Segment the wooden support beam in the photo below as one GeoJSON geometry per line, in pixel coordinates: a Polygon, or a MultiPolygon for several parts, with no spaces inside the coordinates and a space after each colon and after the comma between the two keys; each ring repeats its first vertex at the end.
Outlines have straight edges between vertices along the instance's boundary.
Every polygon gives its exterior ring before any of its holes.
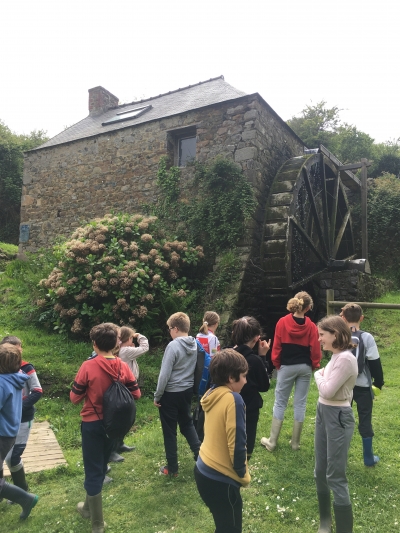
{"type": "Polygon", "coordinates": [[[335,314],[334,308],[335,307],[331,305],[333,300],[334,300],[334,290],[332,289],[327,289],[326,292],[326,302],[327,316],[335,314]]]}
{"type": "Polygon", "coordinates": [[[362,232],[362,258],[369,260],[368,259],[368,239],[367,216],[367,167],[368,159],[362,159],[363,165],[361,171],[361,210],[362,232]]]}

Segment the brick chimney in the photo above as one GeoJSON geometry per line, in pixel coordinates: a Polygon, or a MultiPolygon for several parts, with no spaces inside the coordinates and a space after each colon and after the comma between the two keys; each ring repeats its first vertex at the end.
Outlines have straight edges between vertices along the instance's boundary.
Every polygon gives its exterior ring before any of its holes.
{"type": "Polygon", "coordinates": [[[98,86],[93,88],[89,89],[89,116],[98,115],[105,112],[109,109],[117,106],[119,101],[118,97],[115,96],[101,86],[98,86]]]}

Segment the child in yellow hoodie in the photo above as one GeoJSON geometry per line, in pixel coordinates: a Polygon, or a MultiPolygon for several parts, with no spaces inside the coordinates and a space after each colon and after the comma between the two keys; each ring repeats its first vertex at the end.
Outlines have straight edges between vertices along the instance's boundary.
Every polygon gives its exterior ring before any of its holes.
{"type": "Polygon", "coordinates": [[[202,499],[212,513],[216,528],[214,533],[242,533],[242,499],[240,493],[240,487],[249,485],[250,479],[247,464],[245,405],[240,392],[246,381],[248,366],[246,359],[233,349],[226,349],[217,353],[212,360],[210,366],[210,374],[213,386],[203,397],[201,402],[205,415],[204,431],[205,435],[195,468],[195,478],[198,490],[202,499]]]}

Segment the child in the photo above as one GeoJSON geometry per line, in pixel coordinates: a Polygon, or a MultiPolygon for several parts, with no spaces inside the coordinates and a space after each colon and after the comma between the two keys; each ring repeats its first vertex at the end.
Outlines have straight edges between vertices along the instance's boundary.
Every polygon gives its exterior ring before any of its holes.
{"type": "Polygon", "coordinates": [[[248,365],[245,358],[233,349],[224,349],[213,358],[210,365],[210,372],[213,385],[203,397],[201,401],[205,414],[205,438],[201,446],[195,469],[195,480],[201,497],[212,513],[216,528],[214,533],[242,533],[242,500],[239,487],[249,485],[250,479],[246,459],[245,405],[240,393],[245,384],[248,365]]]}
{"type": "MultiPolygon", "coordinates": [[[[372,386],[378,387],[380,390],[384,384],[382,367],[377,346],[373,336],[369,333],[364,331],[360,332],[360,324],[364,318],[361,307],[356,304],[349,303],[344,306],[341,311],[341,316],[348,325],[353,333],[361,337],[359,346],[363,353],[359,352],[358,356],[363,358],[361,363],[362,371],[358,374],[355,386],[353,392],[353,398],[357,405],[357,409],[359,421],[358,429],[362,439],[364,464],[369,467],[373,466],[379,461],[379,457],[373,454],[372,440],[374,435],[372,424],[373,397],[372,386]]],[[[358,367],[360,371],[360,361],[358,367]]]]}
{"type": "Polygon", "coordinates": [[[249,368],[247,376],[247,382],[241,391],[241,395],[246,405],[247,460],[250,460],[254,447],[256,437],[256,433],[260,410],[263,406],[263,402],[260,392],[268,391],[270,384],[266,368],[260,356],[265,357],[270,347],[270,341],[260,340],[261,332],[261,327],[258,321],[254,317],[246,316],[233,322],[232,340],[234,345],[234,349],[245,357],[249,368]],[[258,354],[253,350],[258,342],[258,354]]]}
{"type": "Polygon", "coordinates": [[[129,327],[124,326],[120,328],[120,343],[119,356],[122,361],[126,362],[131,369],[137,380],[139,377],[139,368],[136,359],[149,350],[149,343],[147,338],[139,333],[136,333],[135,330],[129,327]],[[133,339],[137,340],[139,347],[135,346],[133,339]]]}
{"type": "Polygon", "coordinates": [[[215,312],[211,311],[207,311],[204,315],[203,319],[203,323],[196,337],[202,345],[206,352],[213,356],[220,350],[220,343],[218,339],[215,334],[215,332],[218,327],[220,320],[219,315],[215,312]]]}
{"type": "MultiPolygon", "coordinates": [[[[136,359],[149,350],[149,346],[148,339],[139,333],[136,333],[134,329],[124,326],[119,329],[119,337],[120,345],[118,354],[121,360],[127,364],[138,381],[139,378],[139,368],[136,359]],[[133,339],[137,340],[139,347],[134,344],[133,339]]],[[[124,443],[122,438],[118,444],[116,452],[114,452],[114,459],[117,458],[118,460],[113,462],[119,462],[123,457],[118,455],[118,454],[131,451],[135,449],[135,446],[129,446],[124,443]]]]}
{"type": "Polygon", "coordinates": [[[102,508],[102,487],[110,454],[115,447],[115,440],[107,437],[103,423],[103,395],[109,387],[112,381],[120,380],[131,392],[134,399],[139,399],[141,394],[135,378],[127,364],[123,362],[112,353],[117,344],[118,336],[118,330],[115,325],[108,323],[97,325],[91,329],[90,334],[94,349],[97,355],[85,361],[81,366],[75,378],[70,395],[72,403],[77,404],[84,400],[84,404],[80,414],[82,418],[81,430],[82,436],[82,448],[85,476],[84,486],[87,493],[85,502],[78,503],[77,510],[85,518],[91,518],[92,528],[92,533],[104,533],[104,524],[102,508]]]}
{"type": "Polygon", "coordinates": [[[293,386],[295,387],[293,404],[294,408],[294,424],[290,443],[293,450],[297,451],[300,447],[300,438],[305,416],[307,399],[312,374],[312,370],[319,368],[322,354],[320,345],[318,341],[318,330],[315,324],[305,315],[313,306],[313,300],[307,292],[299,292],[287,303],[287,309],[290,313],[279,320],[276,326],[271,360],[277,371],[277,380],[270,437],[261,439],[261,444],[270,452],[275,450],[283,422],[285,412],[293,386]]]}
{"type": "Polygon", "coordinates": [[[353,517],[346,473],[349,446],[353,434],[355,422],[353,412],[351,407],[352,393],[358,372],[356,360],[350,349],[354,346],[351,342],[351,332],[344,320],[338,316],[330,316],[324,318],[318,323],[319,341],[322,345],[323,349],[331,351],[333,355],[326,367],[316,371],[314,376],[319,392],[319,397],[317,408],[315,435],[315,478],[319,505],[320,521],[319,533],[330,533],[332,524],[330,500],[330,489],[334,496],[334,508],[337,533],[353,533],[353,517]]]}
{"type": "Polygon", "coordinates": [[[0,345],[0,499],[7,498],[13,503],[17,503],[23,508],[19,519],[26,519],[38,500],[38,496],[27,492],[18,486],[6,483],[3,477],[3,462],[8,453],[14,445],[20,425],[22,409],[22,390],[26,382],[29,378],[27,374],[20,372],[21,362],[21,351],[15,346],[7,343],[0,345]]]}
{"type": "MultiPolygon", "coordinates": [[[[10,471],[14,485],[18,486],[24,490],[28,491],[23,462],[21,457],[26,447],[34,419],[35,409],[34,404],[39,401],[43,394],[41,386],[34,367],[31,363],[22,360],[21,367],[21,371],[28,376],[28,380],[24,383],[23,391],[22,412],[21,421],[16,440],[14,445],[5,458],[5,461],[10,471]]],[[[6,336],[1,340],[0,345],[7,343],[15,346],[20,352],[22,357],[22,342],[18,337],[12,336],[6,336]]]]}
{"type": "Polygon", "coordinates": [[[194,455],[196,461],[201,444],[194,427],[191,412],[191,402],[193,394],[194,374],[197,358],[197,344],[195,339],[188,335],[190,327],[190,319],[185,313],[179,312],[170,316],[167,323],[172,340],[168,345],[163,356],[157,387],[154,397],[154,405],[159,408],[160,417],[163,433],[167,465],[160,468],[160,474],[178,477],[177,435],[176,430],[179,423],[180,431],[187,441],[194,455]]]}

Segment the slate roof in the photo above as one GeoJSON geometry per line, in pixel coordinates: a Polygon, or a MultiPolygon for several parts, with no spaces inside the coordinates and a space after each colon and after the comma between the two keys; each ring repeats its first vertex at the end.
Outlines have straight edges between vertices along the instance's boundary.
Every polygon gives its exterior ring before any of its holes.
{"type": "Polygon", "coordinates": [[[223,76],[203,82],[143,100],[121,105],[96,116],[88,116],[79,122],[65,130],[34,150],[50,147],[80,139],[94,136],[116,130],[179,114],[218,103],[236,99],[247,94],[225,83],[223,76]],[[102,124],[116,115],[117,112],[126,112],[141,106],[138,104],[149,105],[153,107],[137,118],[103,126],[102,124]]]}

